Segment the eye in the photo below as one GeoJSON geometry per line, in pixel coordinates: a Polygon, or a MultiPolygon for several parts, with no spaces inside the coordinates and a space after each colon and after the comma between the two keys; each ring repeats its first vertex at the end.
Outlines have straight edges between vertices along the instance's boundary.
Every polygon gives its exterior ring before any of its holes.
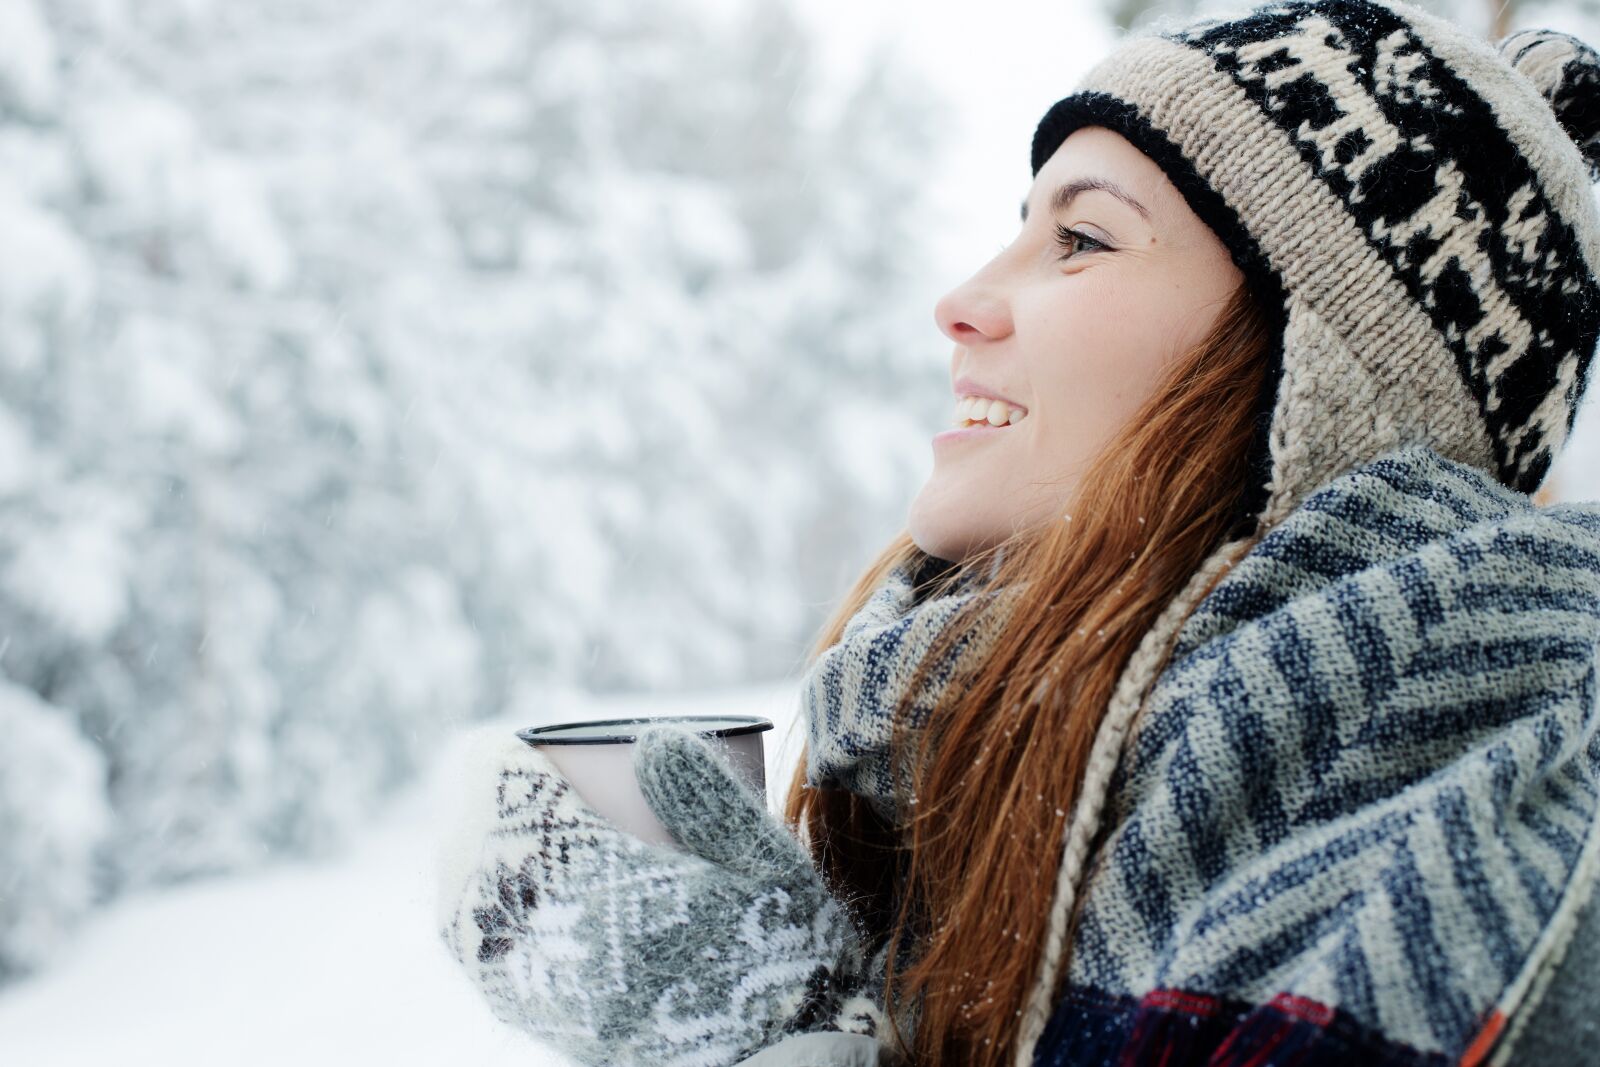
{"type": "Polygon", "coordinates": [[[1070,258],[1072,253],[1076,249],[1081,249],[1085,243],[1092,247],[1088,250],[1102,249],[1108,246],[1082,231],[1071,229],[1057,222],[1055,230],[1055,242],[1065,253],[1062,258],[1070,258]]]}

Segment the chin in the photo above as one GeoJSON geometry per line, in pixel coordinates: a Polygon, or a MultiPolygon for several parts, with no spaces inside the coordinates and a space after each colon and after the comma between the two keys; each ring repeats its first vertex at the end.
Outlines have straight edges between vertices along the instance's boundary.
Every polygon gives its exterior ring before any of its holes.
{"type": "Polygon", "coordinates": [[[907,519],[907,532],[917,547],[930,556],[948,561],[957,562],[983,542],[983,532],[970,525],[970,516],[961,514],[952,508],[940,506],[938,500],[927,500],[928,493],[926,487],[911,504],[907,519]]]}

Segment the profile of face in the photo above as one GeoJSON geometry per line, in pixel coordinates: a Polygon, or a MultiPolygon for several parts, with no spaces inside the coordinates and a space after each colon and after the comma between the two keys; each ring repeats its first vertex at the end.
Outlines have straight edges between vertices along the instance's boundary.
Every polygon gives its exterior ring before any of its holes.
{"type": "Polygon", "coordinates": [[[975,273],[936,302],[938,328],[955,343],[950,363],[955,417],[987,418],[991,426],[948,430],[933,438],[934,470],[910,506],[908,532],[919,547],[934,557],[958,561],[1037,524],[1059,520],[1087,464],[1154,393],[1165,370],[1206,336],[1242,275],[1217,235],[1202,222],[1161,169],[1117,132],[1092,125],[1072,132],[1039,171],[1022,206],[1022,225],[1016,237],[975,273]]]}

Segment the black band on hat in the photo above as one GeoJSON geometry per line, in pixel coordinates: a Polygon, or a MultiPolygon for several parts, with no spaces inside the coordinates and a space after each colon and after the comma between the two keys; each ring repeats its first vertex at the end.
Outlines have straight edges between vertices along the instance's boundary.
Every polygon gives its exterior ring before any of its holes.
{"type": "Polygon", "coordinates": [[[1101,126],[1120,134],[1160,167],[1201,221],[1219,237],[1243,275],[1268,323],[1270,341],[1265,356],[1267,365],[1254,409],[1252,436],[1247,455],[1248,480],[1234,528],[1242,533],[1252,532],[1243,526],[1260,513],[1266,502],[1271,474],[1270,431],[1282,369],[1283,337],[1288,310],[1282,281],[1236,213],[1208,183],[1203,180],[1173,142],[1127,102],[1101,92],[1074,93],[1052,105],[1038,125],[1032,141],[1031,166],[1034,176],[1072,132],[1085,126],[1101,126]]]}

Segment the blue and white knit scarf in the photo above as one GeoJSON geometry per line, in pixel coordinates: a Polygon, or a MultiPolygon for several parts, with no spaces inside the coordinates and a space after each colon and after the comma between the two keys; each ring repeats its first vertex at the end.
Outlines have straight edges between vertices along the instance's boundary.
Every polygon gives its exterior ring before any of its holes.
{"type": "MultiPolygon", "coordinates": [[[[1528,497],[1421,445],[1398,449],[1330,480],[1272,529],[1187,618],[1129,733],[1101,812],[1064,986],[1032,1059],[1038,1067],[1097,1064],[1474,1064],[1490,1050],[1519,1006],[1546,981],[1600,867],[1600,722],[1596,712],[1596,651],[1600,644],[1600,504],[1534,507],[1528,497]]],[[[805,681],[814,781],[870,792],[881,788],[887,695],[955,601],[910,602],[904,575],[894,575],[805,681]]]]}
{"type": "MultiPolygon", "coordinates": [[[[920,565],[904,565],[891,569],[847,622],[839,642],[825,651],[809,670],[801,685],[802,711],[808,728],[807,785],[845,789],[861,796],[891,825],[898,825],[900,814],[913,799],[895,792],[889,755],[893,710],[912,684],[913,674],[936,640],[970,601],[981,598],[991,603],[976,625],[961,635],[946,660],[933,668],[911,704],[910,726],[921,727],[961,677],[960,671],[978,663],[999,629],[1005,594],[980,588],[971,573],[960,575],[939,596],[926,596],[935,579],[950,567],[946,561],[926,556],[920,565]]],[[[896,751],[904,785],[909,779],[908,754],[896,751]]]]}

